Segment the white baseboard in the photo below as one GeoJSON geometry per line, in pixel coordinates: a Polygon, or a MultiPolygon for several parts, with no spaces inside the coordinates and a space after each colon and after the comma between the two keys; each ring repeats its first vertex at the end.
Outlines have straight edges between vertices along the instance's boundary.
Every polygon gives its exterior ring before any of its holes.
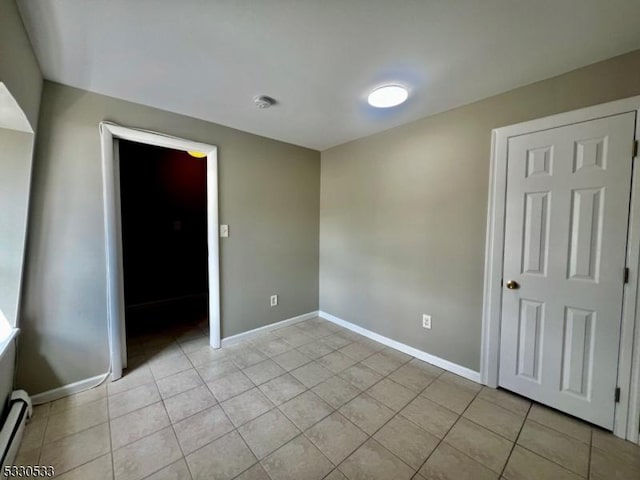
{"type": "Polygon", "coordinates": [[[101,384],[110,376],[110,372],[82,380],[47,391],[34,395],[31,398],[33,405],[43,404],[52,401],[93,388],[101,384]]]}
{"type": "Polygon", "coordinates": [[[427,353],[402,343],[381,335],[322,311],[318,311],[318,316],[338,325],[399,351],[412,356],[477,383],[481,383],[480,373],[436,356],[427,353]]]}
{"type": "Polygon", "coordinates": [[[226,346],[247,340],[257,335],[298,323],[307,320],[318,317],[320,313],[317,311],[314,311],[287,319],[268,325],[251,330],[221,339],[222,346],[226,346]]]}

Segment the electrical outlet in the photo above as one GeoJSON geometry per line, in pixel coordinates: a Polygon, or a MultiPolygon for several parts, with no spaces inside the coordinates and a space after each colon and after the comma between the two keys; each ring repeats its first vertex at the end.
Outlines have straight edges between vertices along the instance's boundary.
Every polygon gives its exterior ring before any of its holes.
{"type": "Polygon", "coordinates": [[[430,329],[431,329],[431,315],[423,314],[422,317],[422,324],[423,328],[430,329]]]}
{"type": "Polygon", "coordinates": [[[270,305],[271,307],[279,305],[278,304],[278,295],[272,295],[270,298],[270,305]]]}

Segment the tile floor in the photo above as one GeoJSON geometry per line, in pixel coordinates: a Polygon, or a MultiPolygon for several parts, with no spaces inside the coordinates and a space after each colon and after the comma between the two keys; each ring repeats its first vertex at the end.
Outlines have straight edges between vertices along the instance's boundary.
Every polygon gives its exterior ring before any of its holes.
{"type": "Polygon", "coordinates": [[[55,466],[58,479],[209,479],[276,480],[475,479],[640,479],[640,448],[596,428],[503,391],[486,388],[317,318],[217,350],[210,349],[203,325],[164,326],[157,334],[138,334],[129,339],[129,368],[121,380],[38,407],[26,431],[17,463],[55,466]]]}

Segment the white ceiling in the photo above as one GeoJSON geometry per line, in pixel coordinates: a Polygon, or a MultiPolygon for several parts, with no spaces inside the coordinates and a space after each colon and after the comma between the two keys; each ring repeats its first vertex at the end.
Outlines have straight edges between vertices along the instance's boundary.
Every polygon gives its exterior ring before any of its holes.
{"type": "Polygon", "coordinates": [[[210,121],[320,150],[586,65],[640,47],[640,0],[134,0],[17,0],[46,79],[210,121]],[[380,111],[367,105],[366,96],[373,87],[390,82],[406,85],[412,94],[403,106],[380,111]],[[267,110],[258,110],[251,99],[261,93],[276,98],[280,104],[267,110]]]}

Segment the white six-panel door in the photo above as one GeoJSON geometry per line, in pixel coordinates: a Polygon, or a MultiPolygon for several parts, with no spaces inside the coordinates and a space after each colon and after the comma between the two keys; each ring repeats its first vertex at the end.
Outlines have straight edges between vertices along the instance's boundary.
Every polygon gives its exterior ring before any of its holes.
{"type": "Polygon", "coordinates": [[[545,404],[609,429],[613,426],[625,261],[635,121],[635,113],[627,113],[510,138],[508,142],[507,182],[499,382],[503,387],[545,404]]]}

